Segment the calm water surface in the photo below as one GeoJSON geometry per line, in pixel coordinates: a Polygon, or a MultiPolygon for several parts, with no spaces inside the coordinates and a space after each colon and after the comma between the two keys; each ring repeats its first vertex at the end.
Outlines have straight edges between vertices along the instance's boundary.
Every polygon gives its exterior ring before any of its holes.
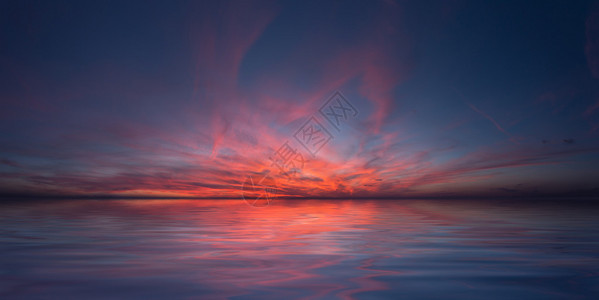
{"type": "Polygon", "coordinates": [[[599,206],[578,202],[572,204],[520,201],[486,201],[426,200],[402,201],[280,200],[265,208],[249,207],[243,201],[223,200],[50,200],[0,203],[0,299],[116,299],[131,298],[156,299],[341,299],[599,299],[599,206]]]}

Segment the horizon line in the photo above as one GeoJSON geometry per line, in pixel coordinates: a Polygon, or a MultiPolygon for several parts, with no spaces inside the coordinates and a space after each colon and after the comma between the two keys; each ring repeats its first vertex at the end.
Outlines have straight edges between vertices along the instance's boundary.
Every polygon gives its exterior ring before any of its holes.
{"type": "MultiPolygon", "coordinates": [[[[553,199],[570,199],[599,200],[599,194],[577,194],[573,193],[569,194],[562,194],[523,195],[500,196],[498,195],[454,195],[404,196],[399,195],[389,196],[334,196],[282,196],[273,198],[272,200],[282,199],[283,200],[425,200],[429,199],[434,200],[444,199],[451,200],[462,199],[467,200],[474,199],[489,200],[528,199],[532,200],[553,199]]],[[[40,200],[47,199],[51,200],[60,199],[66,199],[73,200],[77,199],[86,200],[116,200],[120,199],[127,200],[170,200],[245,200],[241,197],[210,197],[188,196],[163,196],[141,195],[106,195],[102,194],[96,195],[86,195],[64,194],[66,195],[38,194],[5,193],[0,195],[0,200],[21,199],[31,200],[40,199],[40,200]]]]}

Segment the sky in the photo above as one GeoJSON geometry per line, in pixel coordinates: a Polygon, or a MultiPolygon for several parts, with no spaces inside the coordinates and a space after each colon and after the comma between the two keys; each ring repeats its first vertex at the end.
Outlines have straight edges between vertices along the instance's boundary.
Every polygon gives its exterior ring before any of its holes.
{"type": "Polygon", "coordinates": [[[202,197],[241,197],[253,181],[253,190],[269,187],[280,197],[335,197],[344,198],[586,196],[599,196],[599,1],[379,1],[0,1],[0,195],[202,197]]]}

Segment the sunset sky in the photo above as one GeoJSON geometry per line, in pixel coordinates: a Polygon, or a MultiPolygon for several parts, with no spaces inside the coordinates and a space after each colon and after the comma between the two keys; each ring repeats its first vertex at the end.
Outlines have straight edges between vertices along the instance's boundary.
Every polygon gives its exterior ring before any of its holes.
{"type": "Polygon", "coordinates": [[[371,197],[562,196],[599,195],[599,2],[589,1],[89,1],[4,1],[0,3],[0,195],[239,197],[246,178],[271,174],[281,197],[371,197]],[[298,130],[316,120],[331,136],[313,156],[296,138],[298,130]],[[354,109],[335,127],[318,111],[338,91],[354,109]],[[290,176],[284,176],[271,159],[285,143],[306,159],[290,176]]]}

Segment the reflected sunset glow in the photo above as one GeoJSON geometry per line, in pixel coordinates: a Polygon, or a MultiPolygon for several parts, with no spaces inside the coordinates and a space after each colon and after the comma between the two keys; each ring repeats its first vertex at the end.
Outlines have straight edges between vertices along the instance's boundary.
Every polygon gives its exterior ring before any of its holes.
{"type": "Polygon", "coordinates": [[[3,249],[1,264],[20,268],[0,284],[5,296],[20,298],[42,293],[57,297],[87,295],[163,298],[168,297],[182,298],[200,295],[204,298],[317,299],[327,298],[358,299],[435,296],[453,299],[482,296],[500,299],[513,295],[535,297],[551,295],[583,295],[597,289],[594,282],[599,256],[588,246],[599,237],[596,206],[569,208],[562,204],[534,205],[502,202],[409,200],[401,201],[377,200],[297,200],[275,201],[267,208],[250,207],[240,200],[75,200],[63,201],[4,204],[0,219],[3,249]],[[570,278],[566,284],[551,284],[564,276],[570,278]],[[17,288],[26,281],[29,289],[17,288]],[[18,224],[19,219],[30,220],[25,224],[18,224]],[[518,289],[516,282],[527,282],[518,289]]]}

